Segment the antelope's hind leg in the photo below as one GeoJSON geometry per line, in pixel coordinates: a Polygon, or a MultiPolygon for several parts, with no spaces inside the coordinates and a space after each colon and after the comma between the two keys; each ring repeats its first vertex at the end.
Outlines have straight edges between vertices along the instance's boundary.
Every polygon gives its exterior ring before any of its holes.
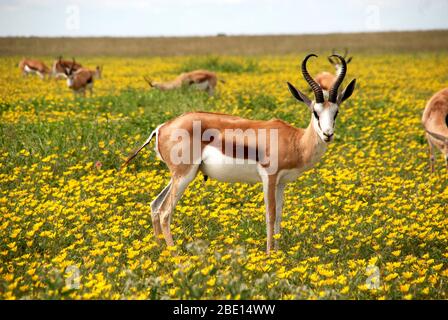
{"type": "Polygon", "coordinates": [[[430,163],[430,172],[432,173],[434,172],[435,160],[434,151],[434,147],[432,143],[431,142],[430,138],[428,134],[426,134],[426,136],[428,144],[429,159],[430,163]]]}
{"type": "Polygon", "coordinates": [[[207,92],[209,96],[213,96],[214,94],[214,88],[213,86],[209,84],[206,91],[207,91],[207,92]]]}
{"type": "MultiPolygon", "coordinates": [[[[275,192],[276,200],[275,198],[276,203],[275,214],[276,214],[275,218],[274,231],[274,235],[280,234],[281,225],[282,217],[282,211],[283,207],[284,195],[285,184],[278,184],[276,188],[276,194],[275,192]]],[[[274,249],[277,250],[279,249],[279,240],[275,238],[274,243],[274,249]]]]}
{"type": "Polygon", "coordinates": [[[168,246],[174,246],[174,243],[170,229],[170,225],[172,217],[173,212],[177,203],[188,186],[192,182],[196,176],[198,171],[199,165],[184,165],[178,169],[176,173],[172,171],[172,176],[171,185],[168,192],[160,206],[160,226],[166,242],[168,246]]]}
{"type": "Polygon", "coordinates": [[[273,241],[274,229],[276,217],[276,191],[277,187],[276,182],[276,175],[262,175],[263,188],[265,205],[266,209],[266,215],[267,237],[267,244],[266,253],[269,255],[273,248],[273,241]]]}
{"type": "Polygon", "coordinates": [[[172,181],[171,180],[168,184],[158,195],[151,203],[151,218],[152,220],[155,237],[157,242],[159,242],[159,237],[162,233],[162,229],[161,228],[159,211],[162,204],[166,198],[170,191],[172,183],[172,181]]]}

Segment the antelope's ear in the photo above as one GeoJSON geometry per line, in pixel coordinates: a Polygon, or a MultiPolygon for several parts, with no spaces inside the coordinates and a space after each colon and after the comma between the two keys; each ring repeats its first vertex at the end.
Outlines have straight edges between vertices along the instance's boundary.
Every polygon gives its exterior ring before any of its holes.
{"type": "Polygon", "coordinates": [[[291,83],[287,82],[288,87],[290,92],[294,97],[296,99],[304,103],[311,109],[312,101],[304,94],[295,88],[291,83]]]}
{"type": "Polygon", "coordinates": [[[355,88],[356,80],[357,79],[353,79],[347,86],[339,95],[337,99],[338,106],[340,104],[349,98],[352,94],[355,88]]]}
{"type": "Polygon", "coordinates": [[[349,57],[346,61],[347,64],[350,63],[353,57],[349,57]]]}

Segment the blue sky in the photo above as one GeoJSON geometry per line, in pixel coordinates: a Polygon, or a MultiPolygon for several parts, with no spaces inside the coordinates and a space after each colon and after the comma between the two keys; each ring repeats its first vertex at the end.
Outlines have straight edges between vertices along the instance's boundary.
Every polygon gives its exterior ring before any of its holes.
{"type": "Polygon", "coordinates": [[[235,34],[289,34],[372,31],[441,29],[448,29],[448,0],[347,0],[343,1],[329,0],[308,1],[292,0],[132,0],[125,1],[115,0],[74,0],[70,1],[52,0],[0,0],[0,36],[168,36],[213,35],[218,33],[235,34]]]}

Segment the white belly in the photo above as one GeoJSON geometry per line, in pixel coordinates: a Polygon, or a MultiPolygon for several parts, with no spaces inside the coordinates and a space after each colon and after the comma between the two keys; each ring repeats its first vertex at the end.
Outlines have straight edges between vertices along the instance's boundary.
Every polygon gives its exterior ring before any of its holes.
{"type": "Polygon", "coordinates": [[[68,76],[63,73],[60,73],[57,72],[53,73],[53,74],[56,79],[69,79],[66,77],[68,76]]]}
{"type": "Polygon", "coordinates": [[[206,175],[214,179],[225,182],[245,182],[252,183],[261,182],[261,178],[258,169],[258,165],[255,161],[251,161],[242,159],[234,159],[226,156],[220,152],[216,147],[207,146],[203,149],[202,156],[202,162],[200,168],[204,175],[206,175]]]}
{"type": "Polygon", "coordinates": [[[36,70],[32,69],[29,67],[28,68],[28,64],[27,66],[26,64],[24,68],[25,72],[33,74],[36,73],[36,70]]]}
{"type": "Polygon", "coordinates": [[[200,90],[206,90],[208,88],[209,84],[208,80],[203,82],[193,84],[193,87],[200,90]]]}

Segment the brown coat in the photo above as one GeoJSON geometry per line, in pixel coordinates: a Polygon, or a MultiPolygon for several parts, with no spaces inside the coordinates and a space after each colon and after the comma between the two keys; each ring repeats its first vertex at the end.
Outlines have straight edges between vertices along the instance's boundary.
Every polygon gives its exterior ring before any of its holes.
{"type": "Polygon", "coordinates": [[[53,66],[52,70],[53,76],[64,75],[65,75],[67,69],[71,69],[72,68],[74,72],[82,68],[82,65],[78,63],[68,60],[58,59],[53,62],[53,66]]]}
{"type": "MultiPolygon", "coordinates": [[[[230,115],[206,112],[191,112],[173,119],[160,127],[158,135],[158,143],[160,156],[167,164],[170,169],[178,170],[177,166],[171,163],[170,158],[170,153],[173,147],[178,141],[170,141],[170,135],[173,130],[180,128],[187,130],[192,140],[193,138],[193,121],[200,121],[201,125],[201,137],[205,130],[219,128],[220,134],[219,140],[224,138],[224,130],[229,129],[240,129],[244,131],[253,128],[259,142],[257,129],[266,129],[268,138],[270,129],[278,129],[278,146],[284,148],[279,148],[278,153],[278,167],[284,169],[302,168],[307,163],[311,162],[314,149],[309,147],[310,144],[317,144],[319,138],[313,129],[306,129],[296,128],[281,120],[277,119],[273,119],[268,121],[256,120],[249,120],[230,115]]],[[[261,154],[262,158],[270,155],[269,145],[269,140],[267,140],[264,150],[257,150],[257,154],[261,154]]],[[[249,154],[247,149],[251,146],[244,145],[245,157],[249,154]]],[[[209,144],[208,142],[201,142],[201,152],[205,146],[209,144]]],[[[222,141],[218,145],[224,146],[224,142],[222,141]]],[[[190,147],[194,142],[190,141],[190,147]]],[[[258,159],[260,162],[264,159],[258,159]]]]}
{"type": "Polygon", "coordinates": [[[440,150],[445,156],[447,167],[448,170],[448,88],[444,88],[433,95],[427,103],[422,118],[422,123],[426,131],[426,135],[429,145],[431,168],[432,172],[434,169],[434,156],[433,151],[434,147],[440,150]]]}
{"type": "Polygon", "coordinates": [[[85,68],[80,68],[75,72],[71,75],[69,76],[67,81],[68,87],[74,91],[74,93],[80,93],[84,95],[85,95],[86,88],[87,90],[88,88],[92,94],[92,92],[94,81],[94,76],[92,71],[85,68]]]}
{"type": "Polygon", "coordinates": [[[50,73],[50,69],[45,65],[45,63],[39,60],[28,59],[24,58],[19,63],[19,68],[22,72],[23,74],[28,73],[27,69],[37,72],[43,75],[48,74],[50,73]]]}
{"type": "Polygon", "coordinates": [[[320,86],[323,90],[328,91],[329,91],[335,82],[337,78],[336,75],[333,74],[328,72],[322,72],[317,75],[315,80],[320,86]]]}
{"type": "Polygon", "coordinates": [[[147,80],[150,86],[154,87],[160,90],[170,90],[179,88],[184,85],[196,87],[201,90],[207,91],[211,95],[212,95],[217,84],[217,78],[216,74],[210,71],[204,70],[197,70],[187,73],[183,73],[171,81],[165,82],[152,82],[147,80]]]}

